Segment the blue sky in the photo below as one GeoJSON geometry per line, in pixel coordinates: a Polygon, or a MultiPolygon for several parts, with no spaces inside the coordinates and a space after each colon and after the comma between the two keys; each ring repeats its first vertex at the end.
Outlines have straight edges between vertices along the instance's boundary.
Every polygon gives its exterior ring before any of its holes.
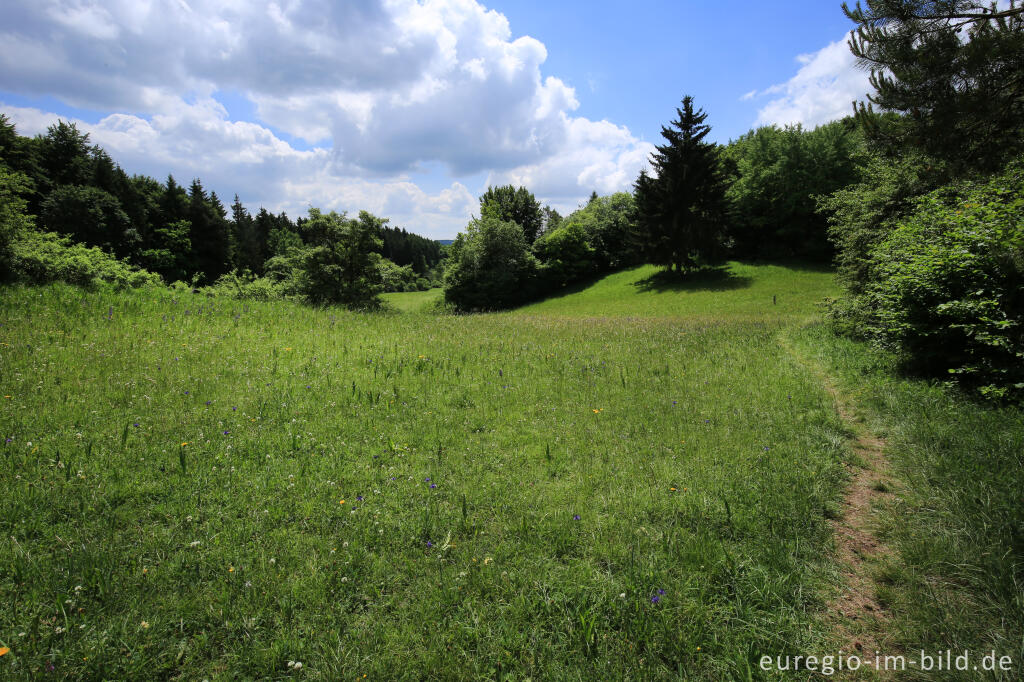
{"type": "Polygon", "coordinates": [[[542,200],[567,214],[590,194],[628,190],[684,93],[708,112],[714,140],[725,143],[757,125],[801,123],[809,127],[842,116],[868,89],[866,75],[855,68],[844,41],[850,26],[836,3],[805,0],[783,3],[497,1],[485,5],[473,0],[282,0],[265,2],[195,0],[8,0],[0,11],[0,107],[25,135],[41,132],[58,117],[73,120],[127,170],[163,178],[169,172],[185,184],[196,176],[228,202],[236,192],[247,205],[300,215],[310,206],[351,211],[367,209],[417,233],[447,239],[463,228],[486,184],[524,184],[542,200]]]}

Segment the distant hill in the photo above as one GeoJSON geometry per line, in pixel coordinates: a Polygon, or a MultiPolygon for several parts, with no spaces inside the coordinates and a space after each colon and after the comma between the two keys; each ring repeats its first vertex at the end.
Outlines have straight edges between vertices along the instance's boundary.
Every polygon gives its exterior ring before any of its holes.
{"type": "Polygon", "coordinates": [[[444,245],[449,245],[453,243],[455,241],[452,239],[439,239],[441,240],[436,240],[439,244],[444,245]]]}

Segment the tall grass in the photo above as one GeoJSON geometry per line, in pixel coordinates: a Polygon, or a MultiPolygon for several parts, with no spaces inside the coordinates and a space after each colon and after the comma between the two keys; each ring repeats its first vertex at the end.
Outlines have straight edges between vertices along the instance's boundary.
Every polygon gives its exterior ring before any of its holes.
{"type": "MultiPolygon", "coordinates": [[[[810,326],[799,337],[804,352],[815,355],[837,377],[843,389],[854,395],[872,429],[888,438],[887,453],[898,485],[896,502],[883,511],[880,529],[896,551],[881,571],[881,596],[893,615],[890,637],[894,646],[909,651],[973,651],[976,656],[993,651],[1013,659],[1012,670],[999,679],[1019,679],[1021,662],[1024,658],[1024,413],[1018,408],[992,409],[925,381],[900,378],[895,359],[869,350],[864,344],[832,336],[823,326],[810,326]]],[[[978,673],[952,671],[942,679],[976,680],[978,673]]]]}
{"type": "Polygon", "coordinates": [[[598,316],[587,293],[505,314],[470,316],[374,315],[314,310],[287,303],[243,303],[168,292],[87,292],[61,285],[4,290],[0,305],[0,438],[0,644],[12,650],[0,660],[5,676],[30,680],[48,672],[67,678],[305,678],[760,679],[759,656],[813,651],[826,637],[815,626],[828,573],[829,516],[842,489],[846,440],[826,392],[776,341],[777,330],[815,312],[811,303],[831,286],[819,273],[736,266],[748,283],[734,290],[672,293],[619,282],[607,316],[598,316]]]}

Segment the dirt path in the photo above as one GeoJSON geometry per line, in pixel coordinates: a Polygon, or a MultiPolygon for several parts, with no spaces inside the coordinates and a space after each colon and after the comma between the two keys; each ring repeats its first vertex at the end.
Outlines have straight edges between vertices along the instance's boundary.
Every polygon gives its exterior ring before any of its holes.
{"type": "Polygon", "coordinates": [[[853,461],[847,467],[851,478],[843,498],[840,515],[830,522],[835,534],[838,566],[842,584],[839,594],[827,605],[825,621],[844,656],[856,656],[873,659],[877,652],[884,654],[898,654],[887,640],[889,616],[877,597],[877,585],[872,575],[874,565],[891,551],[876,535],[875,509],[892,497],[885,440],[875,435],[857,414],[853,399],[841,391],[818,363],[798,352],[786,337],[781,337],[781,344],[797,361],[818,376],[833,399],[837,413],[846,427],[854,434],[851,444],[854,455],[853,461]]]}
{"type": "Polygon", "coordinates": [[[851,479],[843,499],[840,517],[832,521],[843,588],[838,596],[828,607],[828,620],[833,627],[842,651],[860,656],[874,657],[877,652],[896,653],[886,645],[885,637],[889,616],[876,597],[877,586],[871,575],[872,564],[890,551],[875,535],[874,509],[891,496],[887,474],[889,467],[884,453],[886,442],[872,433],[856,416],[848,399],[838,392],[829,379],[825,379],[825,386],[835,400],[837,411],[844,423],[855,435],[852,446],[857,462],[849,466],[851,479]]]}

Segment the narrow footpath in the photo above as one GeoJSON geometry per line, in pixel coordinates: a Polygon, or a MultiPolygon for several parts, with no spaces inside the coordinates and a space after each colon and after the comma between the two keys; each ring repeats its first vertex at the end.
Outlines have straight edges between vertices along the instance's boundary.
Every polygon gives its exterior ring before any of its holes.
{"type": "MultiPolygon", "coordinates": [[[[890,617],[877,597],[877,584],[872,574],[879,561],[892,552],[877,536],[876,510],[892,497],[889,464],[885,454],[886,441],[870,431],[869,427],[858,417],[854,400],[838,388],[820,364],[800,353],[783,333],[780,337],[781,346],[799,363],[819,377],[823,385],[832,398],[838,415],[847,429],[853,434],[851,445],[854,456],[847,466],[850,478],[842,500],[840,515],[831,522],[835,534],[836,556],[841,582],[839,593],[826,607],[825,623],[843,655],[874,659],[876,653],[896,654],[887,638],[890,617]]],[[[873,669],[851,677],[858,679],[875,676],[873,669]]]]}

